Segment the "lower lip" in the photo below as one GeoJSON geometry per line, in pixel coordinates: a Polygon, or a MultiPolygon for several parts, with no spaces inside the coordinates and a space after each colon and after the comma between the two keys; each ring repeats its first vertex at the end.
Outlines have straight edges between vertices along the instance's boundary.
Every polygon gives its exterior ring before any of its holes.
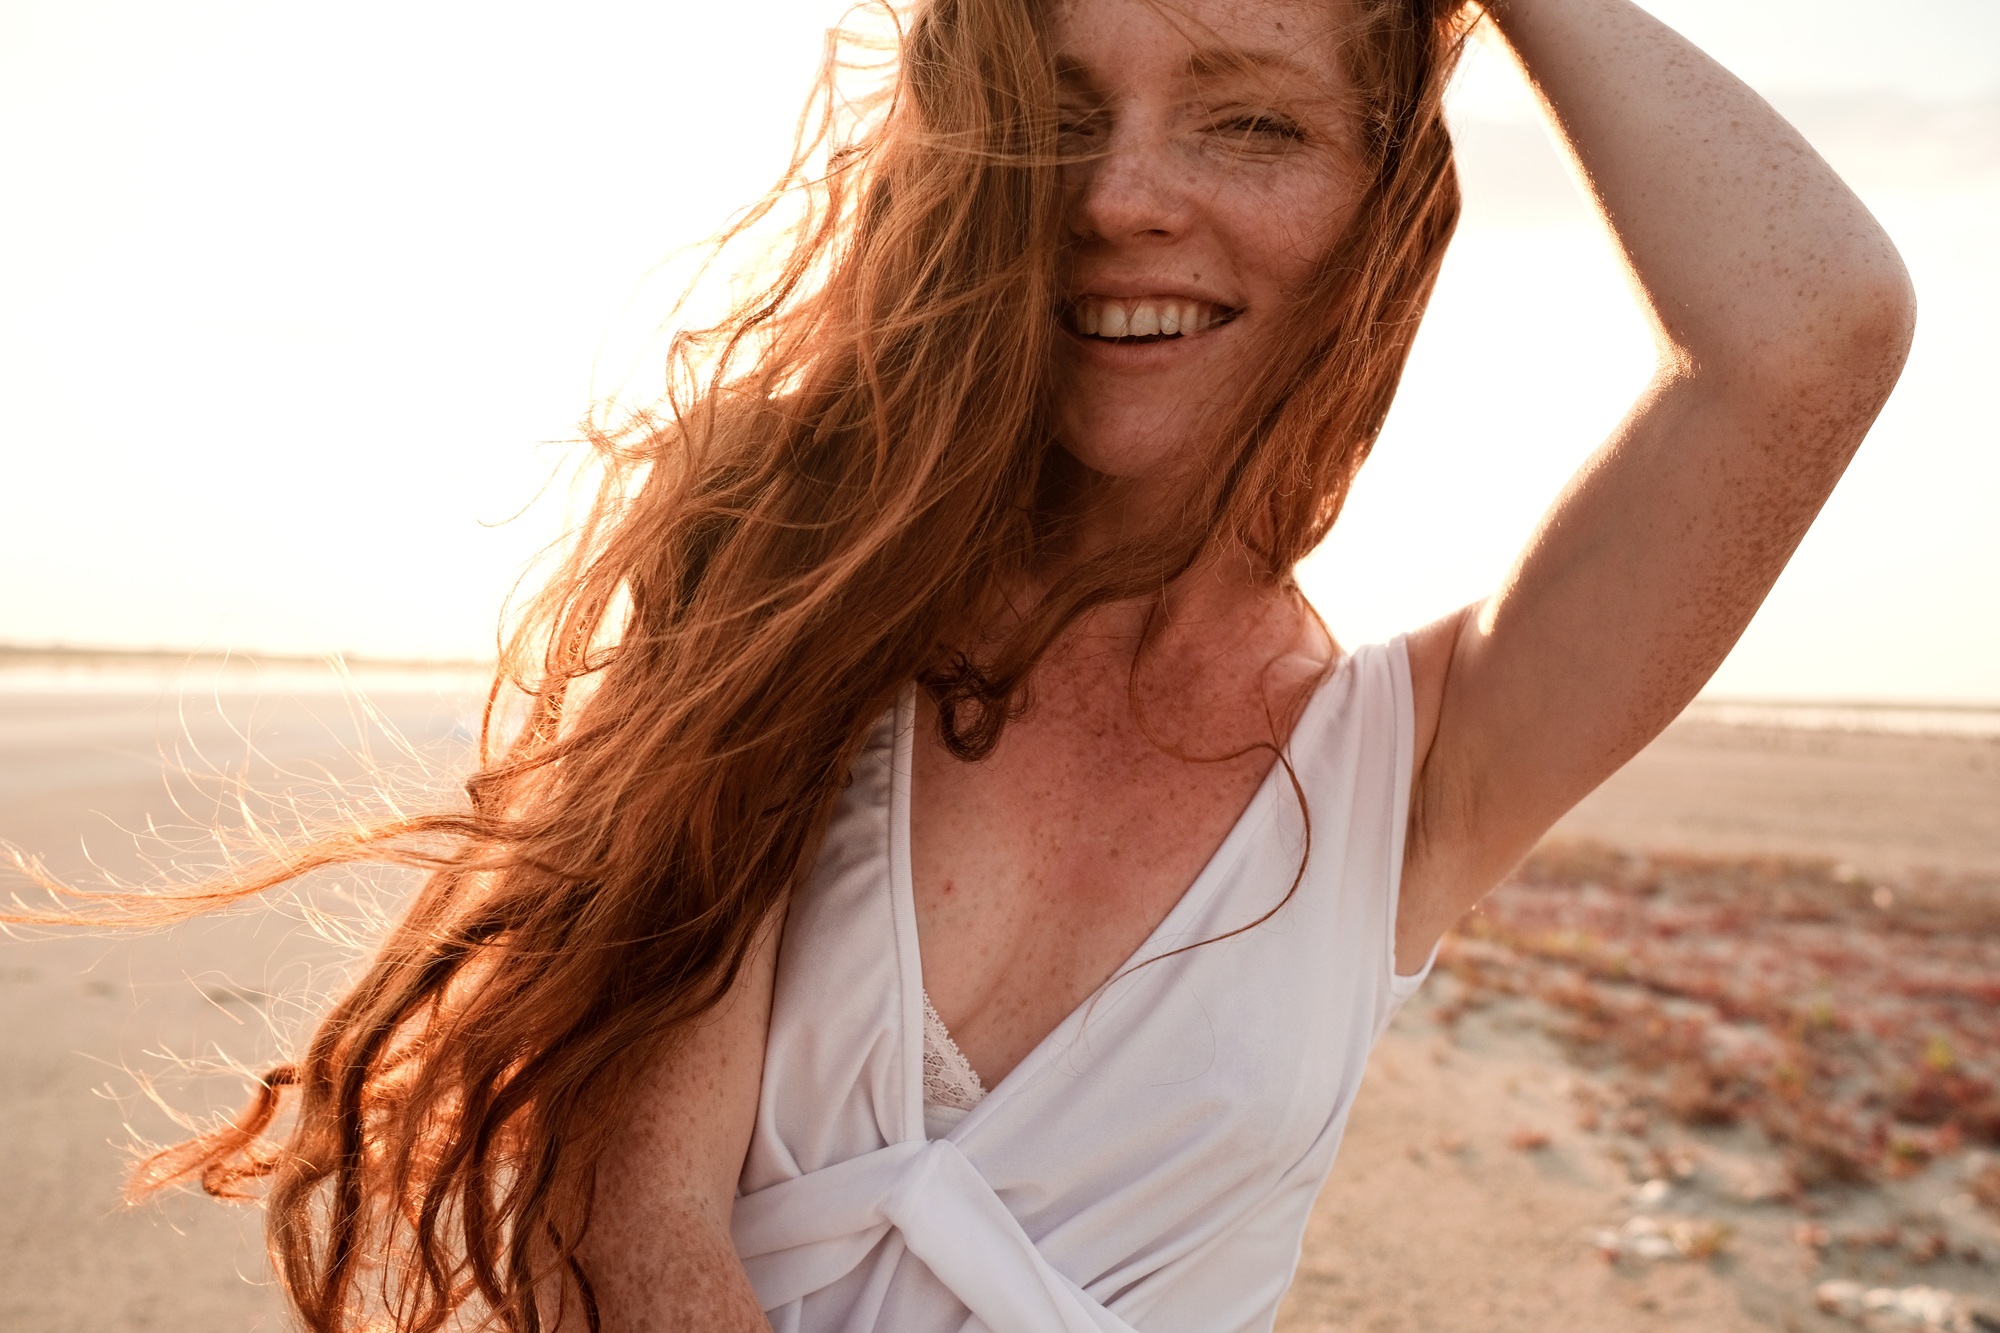
{"type": "Polygon", "coordinates": [[[1240,321],[1240,316],[1208,327],[1196,333],[1149,342],[1114,342],[1077,333],[1065,325],[1061,328],[1068,342],[1091,364],[1111,368],[1139,370],[1170,366],[1194,353],[1240,321]]]}

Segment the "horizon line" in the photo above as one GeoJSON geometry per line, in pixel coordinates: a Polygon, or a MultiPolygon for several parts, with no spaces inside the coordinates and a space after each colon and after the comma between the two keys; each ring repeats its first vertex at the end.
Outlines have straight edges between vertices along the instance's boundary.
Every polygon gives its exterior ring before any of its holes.
{"type": "MultiPolygon", "coordinates": [[[[244,666],[334,667],[436,671],[493,671],[496,660],[459,657],[378,656],[335,651],[317,653],[264,651],[252,649],[213,649],[8,643],[0,640],[0,667],[67,664],[88,665],[228,666],[235,663],[244,666]]],[[[1701,693],[1687,706],[1744,705],[1760,707],[1883,710],[1909,709],[1962,712],[2000,711],[2000,698],[1921,698],[1906,696],[1816,696],[1701,693]]]]}
{"type": "Polygon", "coordinates": [[[460,657],[381,656],[334,651],[316,653],[267,651],[255,649],[217,649],[8,643],[0,640],[0,666],[38,663],[111,663],[202,665],[229,665],[327,666],[335,664],[357,667],[415,669],[493,669],[495,660],[460,657]]]}

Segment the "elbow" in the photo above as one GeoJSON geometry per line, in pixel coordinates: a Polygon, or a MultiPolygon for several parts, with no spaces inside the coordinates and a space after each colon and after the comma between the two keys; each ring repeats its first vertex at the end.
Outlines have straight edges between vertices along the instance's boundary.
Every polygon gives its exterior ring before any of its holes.
{"type": "Polygon", "coordinates": [[[1917,298],[1910,276],[1899,255],[1884,237],[1881,242],[1883,256],[1845,292],[1837,327],[1835,359],[1850,382],[1879,384],[1877,408],[1897,382],[1911,350],[1916,326],[1917,298]]]}
{"type": "Polygon", "coordinates": [[[1844,406],[1855,414],[1849,451],[1857,449],[1898,383],[1912,347],[1916,323],[1916,296],[1906,270],[1891,250],[1892,269],[1856,295],[1843,322],[1843,335],[1835,359],[1838,382],[1831,386],[1826,401],[1837,410],[1844,406]]]}
{"type": "Polygon", "coordinates": [[[1871,219],[1850,248],[1826,260],[1827,292],[1819,321],[1827,334],[1822,354],[1833,372],[1849,384],[1878,386],[1877,409],[1898,380],[1911,348],[1916,324],[1917,298],[1907,267],[1888,236],[1871,219]]]}
{"type": "Polygon", "coordinates": [[[1807,418],[1826,442],[1844,441],[1851,452],[1888,399],[1900,377],[1912,347],[1917,313],[1916,295],[1905,266],[1883,236],[1879,251],[1844,262],[1798,311],[1745,353],[1730,379],[1765,411],[1780,419],[1807,418]]]}

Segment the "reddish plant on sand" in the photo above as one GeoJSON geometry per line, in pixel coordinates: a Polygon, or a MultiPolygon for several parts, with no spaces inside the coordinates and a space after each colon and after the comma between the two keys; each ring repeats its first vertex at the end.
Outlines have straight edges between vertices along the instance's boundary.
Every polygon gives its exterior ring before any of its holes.
{"type": "Polygon", "coordinates": [[[2000,1010],[1992,999],[2000,969],[2000,897],[1991,885],[1937,879],[1902,886],[1885,911],[1867,881],[1816,862],[1630,856],[1598,846],[1544,849],[1494,894],[1441,956],[1463,990],[1438,1016],[1447,1023],[1503,994],[1536,998],[1562,1015],[1557,1034],[1585,1061],[1615,1067],[1638,1119],[1652,1111],[1693,1126],[1754,1123],[1785,1150],[1796,1187],[1805,1188],[1907,1173],[1966,1142],[2000,1143],[2000,1010]]]}

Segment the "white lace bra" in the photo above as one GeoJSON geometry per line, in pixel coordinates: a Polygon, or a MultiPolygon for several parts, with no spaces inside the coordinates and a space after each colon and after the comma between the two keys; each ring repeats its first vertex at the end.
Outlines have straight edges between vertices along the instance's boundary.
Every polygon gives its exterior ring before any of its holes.
{"type": "Polygon", "coordinates": [[[986,1094],[982,1081],[951,1036],[926,993],[924,997],[923,1084],[923,1108],[927,1139],[938,1139],[948,1133],[986,1094]]]}

